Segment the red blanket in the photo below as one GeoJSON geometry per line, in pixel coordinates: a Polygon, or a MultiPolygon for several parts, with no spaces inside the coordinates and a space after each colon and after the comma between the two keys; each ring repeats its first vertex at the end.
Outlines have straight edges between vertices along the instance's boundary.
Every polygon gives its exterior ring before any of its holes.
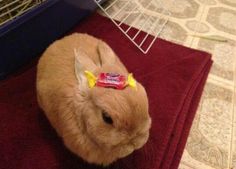
{"type": "MultiPolygon", "coordinates": [[[[212,63],[210,55],[204,52],[191,49],[159,39],[154,44],[150,51],[145,55],[141,52],[107,19],[96,14],[81,23],[76,27],[75,31],[88,33],[104,40],[111,46],[123,62],[127,67],[129,71],[134,73],[135,78],[143,84],[147,91],[150,103],[150,112],[152,119],[152,125],[148,142],[144,147],[125,158],[120,160],[107,168],[114,169],[176,169],[178,166],[201,95],[205,81],[212,63]]],[[[61,140],[50,125],[44,114],[39,108],[37,104],[35,91],[36,61],[17,74],[0,83],[0,168],[7,169],[98,169],[103,168],[101,167],[88,164],[68,151],[64,146],[61,140]]]]}

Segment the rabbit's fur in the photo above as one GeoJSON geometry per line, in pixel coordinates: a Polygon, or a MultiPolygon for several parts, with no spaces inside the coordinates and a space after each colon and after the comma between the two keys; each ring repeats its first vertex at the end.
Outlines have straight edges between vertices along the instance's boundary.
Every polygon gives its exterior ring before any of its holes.
{"type": "Polygon", "coordinates": [[[137,82],[137,90],[130,87],[120,90],[109,88],[97,87],[89,88],[88,83],[84,75],[84,70],[92,71],[96,76],[102,72],[118,73],[127,76],[128,74],[127,70],[109,46],[104,42],[89,35],[83,34],[75,33],[55,42],[46,49],[39,61],[37,69],[37,95],[39,104],[45,113],[52,125],[56,130],[59,136],[61,136],[67,148],[88,162],[98,164],[107,165],[122,157],[125,157],[136,149],[141,148],[146,142],[148,138],[151,121],[148,111],[148,100],[145,90],[141,84],[137,82]],[[105,111],[113,121],[113,124],[109,124],[104,121],[101,113],[105,111]]]}

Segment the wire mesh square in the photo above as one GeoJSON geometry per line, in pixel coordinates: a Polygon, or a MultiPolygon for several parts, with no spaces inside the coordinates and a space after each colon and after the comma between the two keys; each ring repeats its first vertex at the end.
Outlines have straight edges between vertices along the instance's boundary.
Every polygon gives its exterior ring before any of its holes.
{"type": "Polygon", "coordinates": [[[113,0],[106,3],[102,3],[102,0],[94,0],[95,2],[100,8],[111,20],[124,34],[128,38],[132,41],[135,46],[137,47],[145,54],[148,52],[168,21],[168,17],[172,14],[166,9],[164,7],[161,0],[113,0]],[[150,11],[157,11],[159,15],[146,15],[150,11]],[[145,31],[143,30],[145,26],[145,31]]]}

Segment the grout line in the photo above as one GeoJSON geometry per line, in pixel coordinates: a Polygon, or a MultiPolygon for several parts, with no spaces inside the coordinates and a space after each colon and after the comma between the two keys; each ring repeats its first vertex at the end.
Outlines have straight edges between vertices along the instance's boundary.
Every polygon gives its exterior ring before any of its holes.
{"type": "MultiPolygon", "coordinates": [[[[196,35],[197,29],[198,28],[203,17],[204,11],[205,13],[206,6],[204,3],[202,6],[202,12],[200,16],[199,20],[197,20],[198,22],[195,26],[195,28],[193,34],[194,35],[196,35]]],[[[194,43],[194,40],[198,38],[194,37],[193,37],[190,43],[190,47],[192,47],[194,43]]]]}
{"type": "Polygon", "coordinates": [[[234,89],[234,81],[231,82],[230,80],[224,79],[211,73],[211,74],[208,75],[207,83],[208,82],[209,82],[221,87],[231,90],[233,93],[234,89]]]}
{"type": "Polygon", "coordinates": [[[235,10],[236,7],[234,6],[229,5],[231,4],[225,4],[221,2],[219,2],[219,6],[216,7],[226,8],[232,10],[236,11],[235,10]]]}

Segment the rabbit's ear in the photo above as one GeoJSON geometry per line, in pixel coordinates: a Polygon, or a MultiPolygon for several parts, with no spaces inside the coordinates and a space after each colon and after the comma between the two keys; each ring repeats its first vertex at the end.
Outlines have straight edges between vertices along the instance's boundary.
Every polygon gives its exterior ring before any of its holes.
{"type": "Polygon", "coordinates": [[[98,51],[100,59],[100,64],[101,66],[105,64],[109,64],[110,65],[115,64],[116,60],[116,56],[114,52],[105,42],[101,41],[98,44],[98,51]]]}
{"type": "Polygon", "coordinates": [[[93,72],[95,70],[96,66],[94,63],[86,53],[79,49],[74,49],[75,61],[75,74],[77,79],[79,83],[80,88],[84,89],[88,87],[88,83],[87,79],[85,75],[85,71],[87,70],[93,72]]]}

